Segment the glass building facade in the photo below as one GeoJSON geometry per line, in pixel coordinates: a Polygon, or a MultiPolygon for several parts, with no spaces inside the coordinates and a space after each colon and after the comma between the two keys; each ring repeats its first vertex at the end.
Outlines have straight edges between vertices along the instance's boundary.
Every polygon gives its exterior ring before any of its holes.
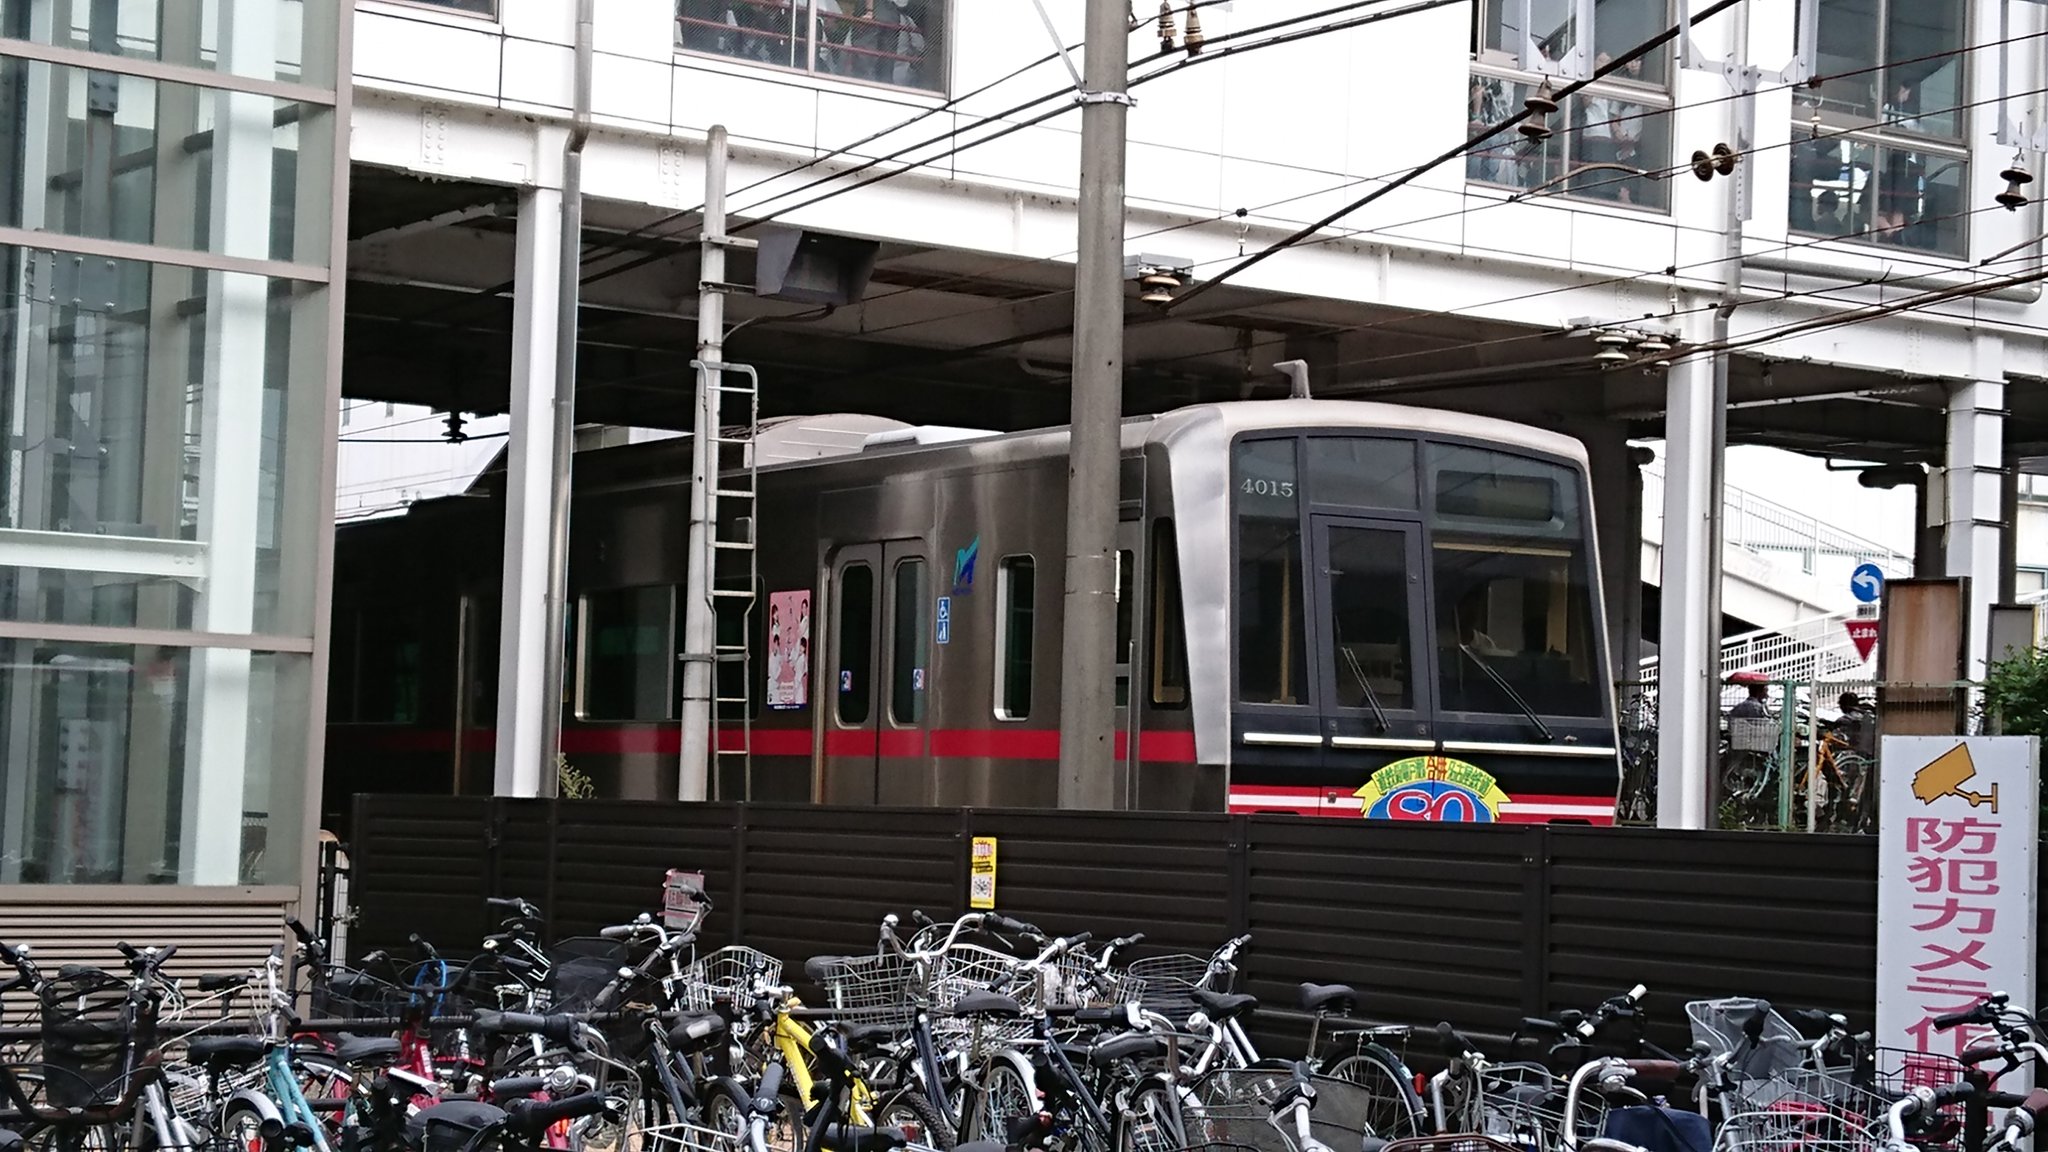
{"type": "Polygon", "coordinates": [[[331,531],[332,418],[339,398],[339,290],[346,170],[347,45],[340,0],[0,0],[0,534],[0,884],[294,885],[302,880],[319,754],[317,686],[331,531]]]}

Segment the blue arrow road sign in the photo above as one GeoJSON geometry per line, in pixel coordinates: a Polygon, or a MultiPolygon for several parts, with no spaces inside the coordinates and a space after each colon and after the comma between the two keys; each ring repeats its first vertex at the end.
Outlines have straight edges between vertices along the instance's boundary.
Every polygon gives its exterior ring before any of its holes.
{"type": "Polygon", "coordinates": [[[1875,563],[1865,562],[1855,569],[1850,578],[1850,590],[1859,603],[1874,603],[1880,598],[1885,580],[1884,573],[1875,563]]]}

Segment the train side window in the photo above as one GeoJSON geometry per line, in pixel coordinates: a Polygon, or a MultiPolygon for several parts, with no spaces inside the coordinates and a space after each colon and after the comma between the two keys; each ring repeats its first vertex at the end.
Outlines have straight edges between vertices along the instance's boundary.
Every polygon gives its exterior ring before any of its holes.
{"type": "Polygon", "coordinates": [[[1151,698],[1154,705],[1167,708],[1185,708],[1187,701],[1188,667],[1176,538],[1173,520],[1162,518],[1155,522],[1152,541],[1150,630],[1151,698]]]}
{"type": "Polygon", "coordinates": [[[923,721],[926,695],[925,677],[926,627],[925,562],[921,559],[906,559],[898,563],[894,571],[894,588],[890,710],[891,719],[898,724],[915,725],[923,721]]]}
{"type": "Polygon", "coordinates": [[[873,571],[867,564],[849,564],[841,571],[836,651],[839,675],[837,716],[842,724],[859,725],[868,722],[871,708],[871,672],[874,652],[873,619],[875,589],[873,571]]]}
{"type": "Polygon", "coordinates": [[[998,625],[994,683],[995,715],[1002,720],[1023,720],[1029,717],[1032,695],[1033,631],[1035,617],[1035,565],[1032,556],[1021,555],[1004,558],[998,570],[998,625]]]}
{"type": "Polygon", "coordinates": [[[1235,627],[1238,698],[1248,704],[1303,705],[1309,702],[1305,634],[1303,551],[1294,439],[1246,441],[1236,446],[1234,476],[1237,535],[1235,627]]]}
{"type": "Polygon", "coordinates": [[[421,719],[424,643],[417,611],[396,605],[366,611],[360,619],[356,722],[415,724],[421,719]]]}
{"type": "Polygon", "coordinates": [[[578,714],[582,719],[605,721],[637,721],[670,719],[675,593],[671,585],[593,591],[583,596],[581,637],[582,653],[578,714]]]}

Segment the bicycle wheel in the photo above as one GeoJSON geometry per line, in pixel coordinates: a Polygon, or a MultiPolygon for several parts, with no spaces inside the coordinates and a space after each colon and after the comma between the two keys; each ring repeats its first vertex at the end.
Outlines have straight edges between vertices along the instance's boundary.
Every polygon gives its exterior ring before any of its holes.
{"type": "Polygon", "coordinates": [[[1133,1090],[1124,1109],[1119,1113],[1115,1144],[1116,1152],[1171,1152],[1186,1146],[1176,1089],[1158,1080],[1147,1080],[1133,1090]]]}
{"type": "Polygon", "coordinates": [[[1331,1063],[1323,1074],[1328,1077],[1353,1083],[1365,1090],[1358,1103],[1347,1102],[1345,1125],[1362,1127],[1365,1135],[1388,1141],[1422,1135],[1426,1127],[1423,1106],[1410,1077],[1404,1073],[1400,1061],[1391,1053],[1376,1045],[1365,1045],[1355,1052],[1331,1063]]]}
{"type": "Polygon", "coordinates": [[[925,1147],[950,1150],[957,1142],[957,1136],[943,1111],[926,1096],[921,1088],[907,1085],[886,1096],[872,1109],[875,1126],[902,1128],[912,1137],[910,1142],[925,1147]]]}
{"type": "Polygon", "coordinates": [[[1025,1066],[999,1055],[985,1063],[978,1078],[978,1091],[969,1091],[969,1113],[964,1117],[962,1139],[966,1141],[989,1140],[1008,1142],[1007,1128],[1011,1119],[1036,1113],[1039,1099],[1025,1066]]]}

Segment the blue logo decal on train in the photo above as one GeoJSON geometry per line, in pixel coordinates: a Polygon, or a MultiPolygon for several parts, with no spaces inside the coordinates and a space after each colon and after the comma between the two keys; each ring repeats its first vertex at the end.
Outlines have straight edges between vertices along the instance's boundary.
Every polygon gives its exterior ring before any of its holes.
{"type": "Polygon", "coordinates": [[[1439,756],[1421,756],[1397,761],[1375,772],[1367,783],[1355,792],[1366,818],[1415,821],[1491,823],[1499,819],[1501,805],[1510,799],[1490,774],[1466,762],[1439,756]]]}
{"type": "Polygon", "coordinates": [[[952,593],[956,596],[971,594],[974,579],[976,561],[978,557],[979,539],[977,534],[966,546],[956,551],[955,568],[952,593]]]}

